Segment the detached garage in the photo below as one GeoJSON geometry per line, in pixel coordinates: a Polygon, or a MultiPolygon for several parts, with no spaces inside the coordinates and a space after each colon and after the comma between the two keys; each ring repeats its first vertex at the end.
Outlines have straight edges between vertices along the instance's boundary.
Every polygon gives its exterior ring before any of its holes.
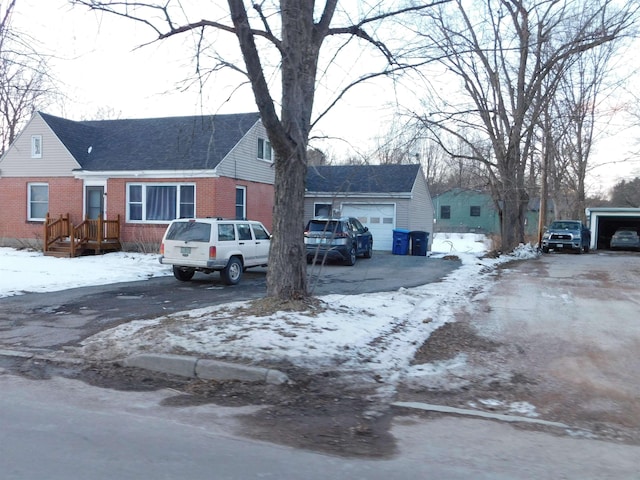
{"type": "Polygon", "coordinates": [[[591,232],[591,249],[609,249],[609,245],[611,238],[617,229],[621,227],[633,227],[640,232],[640,208],[596,207],[598,208],[586,208],[587,221],[591,232]]]}
{"type": "Polygon", "coordinates": [[[307,175],[305,202],[305,221],[317,216],[354,216],[373,233],[375,250],[391,251],[393,246],[393,230],[397,228],[402,229],[424,231],[428,232],[430,243],[432,238],[434,211],[426,180],[419,164],[410,165],[350,165],[310,166],[307,175]]]}

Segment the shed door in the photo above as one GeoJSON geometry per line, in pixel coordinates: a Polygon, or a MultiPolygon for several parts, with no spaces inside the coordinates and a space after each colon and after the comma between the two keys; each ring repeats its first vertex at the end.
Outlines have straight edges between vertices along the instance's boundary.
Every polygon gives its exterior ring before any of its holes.
{"type": "Polygon", "coordinates": [[[393,230],[395,227],[395,204],[343,204],[341,210],[342,216],[350,216],[358,218],[363,225],[369,228],[373,236],[373,244],[375,250],[380,250],[391,251],[393,244],[393,230]]]}

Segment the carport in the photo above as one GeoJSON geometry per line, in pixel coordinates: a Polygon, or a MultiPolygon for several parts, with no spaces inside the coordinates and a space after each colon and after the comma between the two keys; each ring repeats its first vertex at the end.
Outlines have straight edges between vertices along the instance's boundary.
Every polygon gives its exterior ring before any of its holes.
{"type": "Polygon", "coordinates": [[[609,243],[614,232],[621,227],[634,227],[640,231],[640,208],[595,207],[585,209],[588,225],[591,231],[591,249],[609,249],[609,243]]]}

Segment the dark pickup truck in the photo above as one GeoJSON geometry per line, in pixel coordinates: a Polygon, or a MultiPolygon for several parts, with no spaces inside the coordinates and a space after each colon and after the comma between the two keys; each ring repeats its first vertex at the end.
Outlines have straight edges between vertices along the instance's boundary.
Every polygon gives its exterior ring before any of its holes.
{"type": "Polygon", "coordinates": [[[558,251],[567,250],[579,253],[588,253],[590,247],[591,237],[590,231],[580,220],[560,220],[551,223],[543,235],[542,240],[542,249],[543,253],[547,253],[551,250],[558,251]]]}

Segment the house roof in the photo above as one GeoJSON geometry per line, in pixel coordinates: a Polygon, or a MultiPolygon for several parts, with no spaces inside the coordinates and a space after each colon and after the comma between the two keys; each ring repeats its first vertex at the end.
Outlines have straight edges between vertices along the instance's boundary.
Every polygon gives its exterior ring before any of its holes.
{"type": "Polygon", "coordinates": [[[307,173],[306,186],[307,192],[320,193],[370,193],[374,194],[407,193],[413,190],[414,183],[420,169],[420,164],[412,164],[408,165],[344,165],[310,166],[307,173]]]}
{"type": "Polygon", "coordinates": [[[136,119],[80,121],[73,121],[39,112],[41,116],[84,170],[92,171],[145,170],[174,170],[213,169],[221,162],[241,139],[259,120],[259,113],[136,119]]]}
{"type": "Polygon", "coordinates": [[[458,196],[485,196],[491,198],[491,193],[477,189],[467,188],[461,188],[457,187],[445,191],[433,196],[434,199],[441,197],[458,196]]]}

